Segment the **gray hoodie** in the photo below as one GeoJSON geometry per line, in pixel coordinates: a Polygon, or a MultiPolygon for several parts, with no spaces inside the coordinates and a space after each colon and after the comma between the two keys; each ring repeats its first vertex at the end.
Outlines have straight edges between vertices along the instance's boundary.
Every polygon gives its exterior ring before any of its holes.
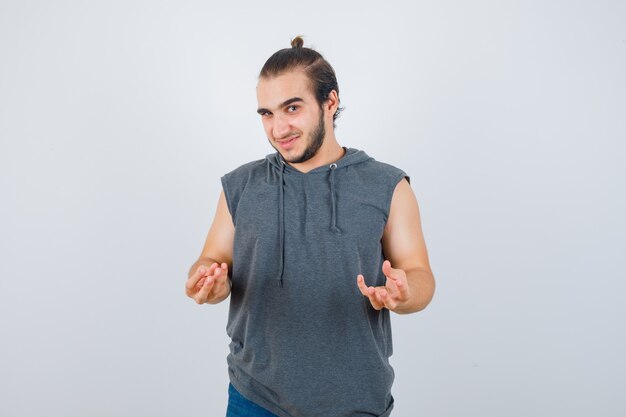
{"type": "Polygon", "coordinates": [[[391,391],[394,374],[387,358],[393,354],[389,310],[376,311],[360,293],[356,281],[357,274],[363,274],[367,285],[384,285],[385,278],[381,270],[384,259],[381,241],[395,187],[407,174],[393,166],[375,161],[362,151],[347,148],[345,156],[334,164],[317,168],[305,174],[286,164],[278,153],[244,165],[222,177],[222,185],[235,228],[231,299],[227,333],[232,339],[228,360],[230,381],[243,396],[282,417],[388,416],[393,406],[391,391]]]}

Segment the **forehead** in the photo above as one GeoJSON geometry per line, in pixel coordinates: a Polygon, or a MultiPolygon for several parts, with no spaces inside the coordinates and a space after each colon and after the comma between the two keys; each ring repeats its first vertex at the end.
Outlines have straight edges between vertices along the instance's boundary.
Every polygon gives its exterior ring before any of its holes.
{"type": "Polygon", "coordinates": [[[307,102],[315,99],[311,90],[311,84],[305,73],[301,70],[293,70],[281,74],[277,76],[266,78],[267,77],[260,78],[257,87],[257,98],[259,106],[270,109],[278,106],[285,101],[297,96],[307,102]]]}

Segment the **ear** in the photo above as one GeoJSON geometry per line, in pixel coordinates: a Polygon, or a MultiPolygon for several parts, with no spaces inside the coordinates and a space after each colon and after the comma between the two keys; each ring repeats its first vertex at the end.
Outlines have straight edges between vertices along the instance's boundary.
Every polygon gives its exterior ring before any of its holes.
{"type": "Polygon", "coordinates": [[[337,109],[339,106],[339,100],[337,92],[335,90],[331,90],[331,91],[328,96],[328,97],[324,103],[323,107],[325,111],[328,114],[332,117],[335,113],[337,109]]]}

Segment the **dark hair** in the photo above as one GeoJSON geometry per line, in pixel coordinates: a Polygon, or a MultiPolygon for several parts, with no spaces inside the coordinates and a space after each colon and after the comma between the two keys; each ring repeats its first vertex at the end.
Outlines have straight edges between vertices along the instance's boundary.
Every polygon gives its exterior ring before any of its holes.
{"type": "MultiPolygon", "coordinates": [[[[331,65],[325,60],[321,54],[311,48],[303,47],[303,40],[301,36],[297,36],[291,42],[291,48],[282,49],[274,53],[264,64],[259,75],[260,78],[276,76],[293,69],[302,68],[311,82],[313,91],[320,108],[328,97],[331,91],[334,89],[339,97],[339,89],[335,73],[331,65]]],[[[338,107],[333,117],[333,123],[338,117],[344,107],[338,107]]]]}

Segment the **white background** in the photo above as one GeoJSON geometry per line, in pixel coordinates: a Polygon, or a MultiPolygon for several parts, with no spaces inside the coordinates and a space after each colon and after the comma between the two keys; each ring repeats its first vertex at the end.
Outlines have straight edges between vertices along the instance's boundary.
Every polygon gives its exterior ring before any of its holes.
{"type": "Polygon", "coordinates": [[[422,211],[423,226],[438,287],[434,302],[423,313],[394,317],[396,417],[491,416],[626,416],[625,305],[626,279],[626,4],[622,1],[525,1],[245,2],[215,5],[207,1],[1,1],[0,6],[0,416],[221,416],[226,410],[227,305],[197,306],[183,295],[187,270],[199,254],[220,192],[219,177],[237,166],[271,152],[256,114],[255,79],[264,61],[299,33],[331,62],[338,75],[344,114],[338,121],[337,137],[342,145],[359,148],[408,172],[422,211]]]}

